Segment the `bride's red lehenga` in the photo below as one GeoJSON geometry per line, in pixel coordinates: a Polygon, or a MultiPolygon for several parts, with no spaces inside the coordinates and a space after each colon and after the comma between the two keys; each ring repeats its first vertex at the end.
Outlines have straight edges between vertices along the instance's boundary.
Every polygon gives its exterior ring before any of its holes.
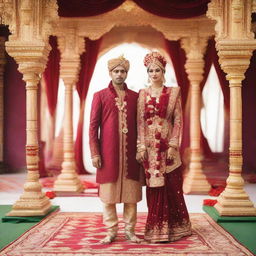
{"type": "Polygon", "coordinates": [[[148,159],[143,164],[145,170],[147,186],[147,194],[148,215],[145,230],[145,240],[152,242],[161,242],[174,241],[191,234],[191,225],[188,213],[183,196],[182,185],[182,176],[180,164],[181,164],[178,148],[182,126],[182,115],[180,89],[179,87],[167,87],[163,86],[162,92],[159,98],[152,97],[150,88],[144,89],[140,91],[138,103],[138,151],[147,150],[148,159]],[[176,149],[176,156],[175,160],[171,160],[167,159],[167,151],[170,146],[176,149]]]}

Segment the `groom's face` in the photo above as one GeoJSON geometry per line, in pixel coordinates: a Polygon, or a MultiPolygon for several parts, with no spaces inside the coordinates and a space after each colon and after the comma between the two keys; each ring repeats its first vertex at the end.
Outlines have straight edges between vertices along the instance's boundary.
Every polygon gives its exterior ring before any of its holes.
{"type": "Polygon", "coordinates": [[[124,82],[127,76],[127,71],[121,66],[117,66],[117,67],[113,69],[113,70],[109,72],[109,74],[112,79],[113,84],[118,85],[122,85],[124,82]]]}

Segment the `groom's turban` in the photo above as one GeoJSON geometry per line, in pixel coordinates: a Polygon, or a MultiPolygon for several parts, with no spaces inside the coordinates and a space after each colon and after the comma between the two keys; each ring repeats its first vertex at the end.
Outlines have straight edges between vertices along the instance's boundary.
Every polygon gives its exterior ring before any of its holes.
{"type": "Polygon", "coordinates": [[[127,72],[128,72],[130,65],[128,60],[124,58],[124,56],[122,55],[117,58],[111,59],[108,61],[108,67],[109,71],[111,71],[117,67],[118,66],[122,66],[126,71],[127,72]]]}

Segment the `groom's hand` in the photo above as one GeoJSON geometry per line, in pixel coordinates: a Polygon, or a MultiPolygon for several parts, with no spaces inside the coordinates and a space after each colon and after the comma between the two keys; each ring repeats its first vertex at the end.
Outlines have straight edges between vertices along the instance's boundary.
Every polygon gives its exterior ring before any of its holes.
{"type": "Polygon", "coordinates": [[[101,156],[96,156],[92,158],[92,164],[95,168],[100,169],[102,165],[101,156]]]}
{"type": "Polygon", "coordinates": [[[148,157],[146,149],[145,151],[138,152],[136,156],[137,161],[140,163],[141,163],[147,159],[148,157]]]}

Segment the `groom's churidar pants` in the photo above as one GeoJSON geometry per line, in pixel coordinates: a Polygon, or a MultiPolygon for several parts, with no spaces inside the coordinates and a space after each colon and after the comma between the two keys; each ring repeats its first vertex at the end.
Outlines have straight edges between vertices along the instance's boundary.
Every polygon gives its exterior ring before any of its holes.
{"type": "Polygon", "coordinates": [[[116,210],[116,203],[124,203],[123,218],[125,225],[125,231],[133,233],[135,228],[137,213],[137,202],[141,201],[142,195],[142,190],[141,181],[136,181],[120,176],[117,182],[113,183],[100,184],[99,194],[100,198],[103,203],[103,221],[108,231],[108,235],[115,235],[117,231],[118,227],[118,218],[116,210]]]}
{"type": "MultiPolygon", "coordinates": [[[[116,210],[116,204],[104,204],[103,207],[103,221],[107,229],[109,235],[111,236],[116,235],[118,228],[118,218],[116,210]]],[[[128,233],[134,233],[137,215],[137,204],[135,203],[124,203],[123,218],[123,220],[125,224],[125,232],[128,233]]]]}

